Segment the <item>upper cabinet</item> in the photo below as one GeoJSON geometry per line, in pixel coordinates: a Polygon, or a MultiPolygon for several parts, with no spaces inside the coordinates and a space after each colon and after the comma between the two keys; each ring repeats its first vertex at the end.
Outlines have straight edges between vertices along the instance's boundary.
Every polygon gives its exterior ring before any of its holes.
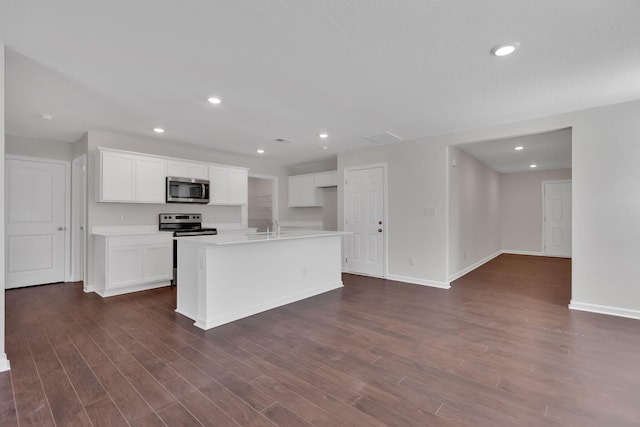
{"type": "Polygon", "coordinates": [[[105,148],[98,148],[96,162],[97,169],[96,182],[96,198],[100,202],[143,203],[159,203],[164,204],[166,200],[166,177],[170,176],[210,180],[210,205],[220,205],[241,206],[247,204],[248,190],[248,170],[243,168],[197,162],[105,148]]]}
{"type": "Polygon", "coordinates": [[[337,171],[328,171],[324,172],[312,174],[314,177],[314,181],[315,187],[337,187],[337,171]]]}
{"type": "Polygon", "coordinates": [[[231,168],[219,166],[209,166],[210,193],[210,205],[246,205],[248,196],[248,170],[239,168],[231,168]]]}
{"type": "Polygon", "coordinates": [[[165,199],[164,181],[166,174],[166,161],[155,157],[117,151],[100,150],[97,162],[98,162],[97,191],[98,201],[107,202],[164,203],[165,199]]]}
{"type": "Polygon", "coordinates": [[[209,166],[206,164],[191,162],[169,160],[167,163],[167,176],[189,178],[208,180],[209,179],[209,166]]]}
{"type": "Polygon", "coordinates": [[[323,206],[323,193],[321,188],[326,187],[332,187],[337,186],[337,171],[325,172],[291,176],[288,177],[288,193],[289,207],[318,207],[323,206]]]}
{"type": "Polygon", "coordinates": [[[144,156],[136,155],[135,182],[135,199],[137,202],[160,203],[164,203],[166,196],[166,187],[165,182],[167,163],[165,160],[157,158],[144,156]]]}
{"type": "Polygon", "coordinates": [[[136,162],[135,155],[125,153],[105,151],[100,151],[97,163],[99,172],[97,181],[98,187],[97,189],[98,201],[134,202],[135,198],[135,170],[136,162]]]}

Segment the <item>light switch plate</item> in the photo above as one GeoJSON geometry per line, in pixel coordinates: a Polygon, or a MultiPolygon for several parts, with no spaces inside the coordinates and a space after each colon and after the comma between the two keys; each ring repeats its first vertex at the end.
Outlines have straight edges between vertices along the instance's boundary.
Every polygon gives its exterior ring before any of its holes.
{"type": "Polygon", "coordinates": [[[434,207],[428,207],[424,209],[424,215],[427,216],[436,216],[437,212],[436,208],[434,207]]]}

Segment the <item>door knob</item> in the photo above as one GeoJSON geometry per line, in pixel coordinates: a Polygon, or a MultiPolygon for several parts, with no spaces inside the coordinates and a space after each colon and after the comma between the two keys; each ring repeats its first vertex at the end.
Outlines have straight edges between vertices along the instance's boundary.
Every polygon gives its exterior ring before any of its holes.
{"type": "Polygon", "coordinates": [[[59,226],[58,228],[57,226],[57,230],[60,231],[66,230],[66,227],[59,226]]]}
{"type": "Polygon", "coordinates": [[[382,228],[380,228],[379,227],[378,232],[382,232],[382,228]]]}

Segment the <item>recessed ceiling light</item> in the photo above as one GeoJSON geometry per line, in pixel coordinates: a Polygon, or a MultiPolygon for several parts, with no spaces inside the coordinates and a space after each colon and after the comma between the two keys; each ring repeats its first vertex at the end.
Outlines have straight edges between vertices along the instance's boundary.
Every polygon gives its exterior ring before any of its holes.
{"type": "Polygon", "coordinates": [[[523,150],[524,147],[522,146],[518,146],[513,149],[517,151],[523,150]]]}
{"type": "Polygon", "coordinates": [[[221,99],[217,97],[209,97],[208,100],[209,103],[214,104],[219,104],[221,103],[221,99]]]}
{"type": "Polygon", "coordinates": [[[40,114],[39,117],[40,119],[45,120],[51,121],[53,120],[53,116],[52,114],[44,113],[42,114],[40,114]]]}
{"type": "Polygon", "coordinates": [[[264,154],[265,150],[263,149],[257,149],[257,153],[260,154],[264,154]]]}
{"type": "Polygon", "coordinates": [[[499,57],[510,55],[518,49],[520,44],[517,42],[513,42],[515,43],[510,43],[501,45],[494,47],[491,51],[492,54],[499,57]]]}
{"type": "Polygon", "coordinates": [[[154,128],[153,131],[159,134],[160,134],[164,133],[164,129],[162,128],[154,128]]]}
{"type": "Polygon", "coordinates": [[[530,168],[535,168],[538,166],[536,164],[532,164],[531,163],[530,168]]]}
{"type": "Polygon", "coordinates": [[[319,138],[324,139],[328,138],[329,135],[326,133],[321,133],[317,136],[319,136],[319,138]]]}

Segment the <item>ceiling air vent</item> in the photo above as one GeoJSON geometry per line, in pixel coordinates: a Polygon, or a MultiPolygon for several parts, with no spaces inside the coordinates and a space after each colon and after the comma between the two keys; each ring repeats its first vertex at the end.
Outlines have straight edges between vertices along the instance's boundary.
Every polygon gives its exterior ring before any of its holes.
{"type": "Polygon", "coordinates": [[[383,145],[395,143],[399,142],[403,140],[402,138],[396,135],[389,132],[386,132],[382,134],[365,137],[367,140],[376,145],[383,145]]]}

